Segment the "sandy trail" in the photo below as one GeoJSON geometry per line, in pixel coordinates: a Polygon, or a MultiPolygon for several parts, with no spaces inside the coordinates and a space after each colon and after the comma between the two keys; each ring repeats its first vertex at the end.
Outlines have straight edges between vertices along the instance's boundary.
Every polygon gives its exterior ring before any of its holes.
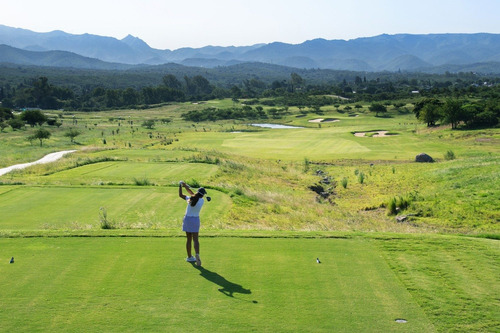
{"type": "Polygon", "coordinates": [[[43,164],[53,162],[61,158],[65,155],[77,151],[75,150],[66,150],[68,151],[63,151],[52,153],[46,155],[42,158],[38,160],[33,162],[14,165],[5,168],[1,168],[0,171],[0,176],[1,176],[13,170],[23,169],[32,165],[39,164],[43,164]]]}

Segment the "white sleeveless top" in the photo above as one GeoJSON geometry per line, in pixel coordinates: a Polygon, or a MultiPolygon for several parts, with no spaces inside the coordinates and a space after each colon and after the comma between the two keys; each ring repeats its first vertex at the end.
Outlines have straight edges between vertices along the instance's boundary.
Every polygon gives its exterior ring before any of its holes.
{"type": "Polygon", "coordinates": [[[198,217],[199,217],[201,209],[204,203],[204,199],[202,198],[199,199],[195,206],[191,206],[191,205],[189,202],[190,197],[188,195],[186,198],[187,203],[188,202],[186,210],[185,216],[198,217]]]}

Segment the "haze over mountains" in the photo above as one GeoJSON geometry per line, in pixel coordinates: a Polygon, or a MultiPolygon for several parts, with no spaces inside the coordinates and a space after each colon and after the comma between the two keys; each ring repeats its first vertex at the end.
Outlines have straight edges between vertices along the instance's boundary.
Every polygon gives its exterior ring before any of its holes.
{"type": "Polygon", "coordinates": [[[130,35],[121,40],[114,38],[87,34],[75,35],[59,31],[43,33],[0,25],[0,62],[27,65],[100,69],[125,69],[138,65],[156,65],[168,63],[176,63],[188,66],[207,67],[228,66],[245,62],[259,62],[301,68],[315,68],[360,71],[420,71],[438,73],[443,72],[476,71],[484,73],[500,73],[500,34],[479,33],[475,34],[441,34],[415,35],[407,34],[385,35],[347,40],[335,40],[315,39],[299,44],[274,43],[235,47],[208,46],[200,48],[183,48],[175,50],[161,50],[152,48],[139,38],[130,35]]]}

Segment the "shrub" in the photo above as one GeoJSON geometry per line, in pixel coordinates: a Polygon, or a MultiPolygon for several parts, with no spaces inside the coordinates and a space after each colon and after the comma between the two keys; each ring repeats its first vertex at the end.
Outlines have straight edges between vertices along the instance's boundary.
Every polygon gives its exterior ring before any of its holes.
{"type": "Polygon", "coordinates": [[[11,126],[13,130],[22,129],[25,125],[24,121],[22,120],[18,117],[14,117],[14,118],[8,120],[8,125],[10,125],[11,126]]]}
{"type": "Polygon", "coordinates": [[[387,206],[388,208],[388,215],[396,215],[397,213],[397,209],[396,198],[394,197],[392,198],[391,198],[387,206]]]}
{"type": "Polygon", "coordinates": [[[308,158],[306,156],[304,159],[304,173],[307,173],[309,171],[310,167],[310,162],[308,158]]]}
{"type": "Polygon", "coordinates": [[[74,142],[74,138],[80,135],[81,133],[81,131],[74,129],[70,128],[62,135],[70,138],[72,144],[74,142]]]}
{"type": "Polygon", "coordinates": [[[143,122],[141,126],[146,127],[148,129],[153,129],[155,124],[155,121],[151,119],[150,119],[143,121],[143,122]]]}
{"type": "Polygon", "coordinates": [[[345,188],[347,188],[348,183],[348,179],[345,177],[344,177],[341,182],[342,186],[345,188]]]}
{"type": "Polygon", "coordinates": [[[141,179],[138,179],[134,177],[134,181],[135,185],[140,186],[146,186],[153,185],[151,181],[145,177],[141,179]]]}
{"type": "Polygon", "coordinates": [[[200,188],[201,186],[199,182],[195,179],[193,177],[189,183],[191,187],[196,188],[200,188]]]}
{"type": "Polygon", "coordinates": [[[452,150],[448,150],[444,155],[445,160],[454,160],[456,158],[455,154],[452,150]]]}
{"type": "Polygon", "coordinates": [[[399,196],[391,198],[387,206],[388,211],[388,215],[395,215],[399,212],[407,209],[413,201],[417,199],[418,194],[415,191],[404,196],[399,196]]]}
{"type": "Polygon", "coordinates": [[[107,217],[107,212],[105,208],[103,207],[100,208],[99,217],[101,225],[101,229],[114,229],[114,225],[113,227],[111,220],[110,222],[107,217]]]}
{"type": "Polygon", "coordinates": [[[399,209],[401,210],[405,210],[410,205],[411,201],[411,199],[407,197],[402,196],[398,196],[396,200],[396,204],[399,209]]]}
{"type": "Polygon", "coordinates": [[[363,172],[360,172],[358,176],[358,180],[360,184],[363,184],[364,183],[365,175],[363,172]]]}

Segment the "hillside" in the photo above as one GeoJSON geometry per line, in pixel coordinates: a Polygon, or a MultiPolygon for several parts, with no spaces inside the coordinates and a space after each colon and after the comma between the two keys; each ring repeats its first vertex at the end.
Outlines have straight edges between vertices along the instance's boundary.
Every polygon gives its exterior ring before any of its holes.
{"type": "Polygon", "coordinates": [[[6,45],[0,45],[0,63],[11,63],[21,65],[30,65],[48,67],[79,68],[80,69],[93,69],[122,70],[132,67],[129,65],[115,63],[111,63],[100,60],[94,58],[86,57],[71,52],[63,51],[29,51],[16,48],[6,45]]]}
{"type": "MultiPolygon", "coordinates": [[[[314,68],[373,72],[380,71],[416,71],[436,73],[451,70],[458,72],[476,69],[484,73],[500,73],[500,34],[479,33],[475,34],[433,34],[423,35],[401,34],[359,38],[351,40],[333,40],[317,39],[306,41],[300,44],[290,44],[278,42],[248,46],[229,47],[207,46],[200,48],[182,48],[175,50],[161,50],[152,48],[139,38],[129,35],[121,40],[114,38],[88,34],[74,35],[59,31],[40,33],[0,25],[0,43],[25,51],[37,52],[60,51],[70,52],[84,57],[97,59],[106,62],[134,65],[143,64],[158,65],[172,62],[185,65],[208,68],[233,65],[244,62],[259,62],[298,68],[310,69],[314,68]]],[[[117,64],[93,63],[87,60],[85,65],[68,64],[63,58],[69,54],[52,54],[47,60],[47,54],[37,56],[33,55],[7,58],[7,51],[1,50],[0,61],[21,64],[46,66],[94,68],[115,69],[117,64]]],[[[72,61],[78,64],[82,59],[72,61]]]]}

